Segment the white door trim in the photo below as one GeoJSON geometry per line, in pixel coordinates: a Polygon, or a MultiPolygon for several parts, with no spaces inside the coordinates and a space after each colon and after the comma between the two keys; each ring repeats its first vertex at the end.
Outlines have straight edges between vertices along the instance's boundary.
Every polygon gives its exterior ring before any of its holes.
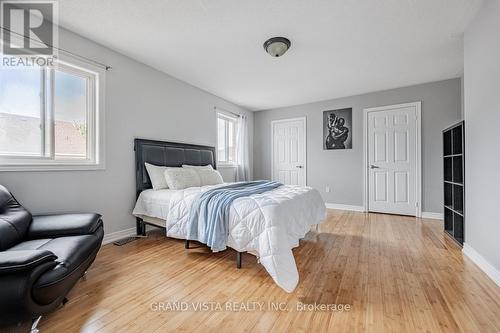
{"type": "Polygon", "coordinates": [[[274,141],[273,143],[274,137],[274,124],[282,122],[297,121],[302,121],[303,125],[304,136],[304,140],[303,147],[305,156],[304,157],[304,170],[303,175],[304,179],[304,183],[307,187],[307,119],[304,115],[304,117],[289,118],[285,119],[272,120],[271,123],[271,179],[274,180],[274,141]]]}
{"type": "Polygon", "coordinates": [[[369,175],[368,162],[368,114],[371,112],[375,112],[401,108],[406,107],[415,107],[417,115],[416,134],[417,138],[416,139],[416,173],[416,201],[417,205],[416,210],[416,217],[422,217],[422,170],[421,166],[422,162],[421,157],[422,144],[421,129],[421,101],[416,102],[393,105],[384,106],[364,109],[363,122],[363,187],[364,191],[363,196],[363,205],[365,213],[369,211],[369,184],[368,179],[369,175]]]}

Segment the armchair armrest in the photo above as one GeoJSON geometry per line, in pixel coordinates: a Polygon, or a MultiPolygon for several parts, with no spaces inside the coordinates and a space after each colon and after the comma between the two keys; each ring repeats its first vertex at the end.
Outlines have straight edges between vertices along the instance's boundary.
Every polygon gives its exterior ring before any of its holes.
{"type": "Polygon", "coordinates": [[[0,275],[4,274],[30,270],[37,266],[47,262],[54,262],[57,257],[55,254],[50,251],[46,250],[20,250],[18,251],[4,251],[0,252],[0,275]]]}
{"type": "Polygon", "coordinates": [[[25,320],[29,320],[32,315],[44,312],[49,309],[49,305],[43,305],[35,302],[32,296],[33,286],[35,282],[44,274],[58,265],[57,256],[49,250],[8,250],[0,252],[0,332],[5,325],[10,324],[25,320]]]}
{"type": "Polygon", "coordinates": [[[28,238],[32,239],[41,238],[51,238],[80,235],[93,234],[102,224],[101,215],[94,213],[83,213],[79,214],[70,214],[44,215],[34,216],[28,231],[28,238]]]}

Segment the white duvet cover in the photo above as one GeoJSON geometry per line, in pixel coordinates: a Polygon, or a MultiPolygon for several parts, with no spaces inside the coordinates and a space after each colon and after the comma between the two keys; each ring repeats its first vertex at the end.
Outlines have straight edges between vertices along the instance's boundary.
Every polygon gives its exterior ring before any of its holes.
{"type": "MultiPolygon", "coordinates": [[[[299,278],[297,269],[292,250],[299,245],[299,241],[310,230],[310,226],[320,223],[326,217],[326,210],[325,205],[318,191],[309,187],[290,186],[286,185],[264,193],[236,199],[231,206],[229,216],[229,231],[227,246],[241,252],[251,252],[257,254],[262,264],[277,284],[287,292],[292,292],[298,284],[299,278]]],[[[151,192],[145,201],[140,195],[133,214],[140,217],[148,216],[162,219],[166,221],[166,233],[168,237],[185,239],[187,234],[190,208],[195,199],[202,193],[208,190],[221,185],[213,186],[195,187],[182,190],[164,190],[151,192]],[[153,192],[169,191],[161,194],[153,192]]]]}

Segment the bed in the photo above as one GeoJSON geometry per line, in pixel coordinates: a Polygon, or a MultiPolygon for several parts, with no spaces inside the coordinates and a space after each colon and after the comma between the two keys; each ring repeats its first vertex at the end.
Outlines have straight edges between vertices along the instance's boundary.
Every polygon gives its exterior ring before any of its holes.
{"type": "MultiPolygon", "coordinates": [[[[298,283],[299,277],[292,251],[313,225],[318,225],[326,216],[325,205],[318,191],[309,187],[289,186],[283,185],[266,192],[236,199],[229,208],[227,246],[237,251],[237,266],[241,267],[241,252],[247,252],[255,255],[277,284],[287,292],[292,292],[298,283]]],[[[144,236],[146,225],[165,228],[166,236],[186,240],[186,248],[189,248],[188,233],[190,208],[201,194],[224,185],[214,185],[174,190],[169,189],[153,190],[145,166],[145,162],[159,166],[180,167],[184,164],[199,166],[210,165],[216,169],[215,147],[170,142],[136,139],[134,144],[136,159],[136,190],[137,200],[133,213],[137,219],[137,233],[144,236]]]]}

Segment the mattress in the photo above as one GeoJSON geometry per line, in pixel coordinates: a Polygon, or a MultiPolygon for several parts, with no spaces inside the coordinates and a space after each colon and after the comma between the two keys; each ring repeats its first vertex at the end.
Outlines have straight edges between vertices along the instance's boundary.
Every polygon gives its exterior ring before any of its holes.
{"type": "MultiPolygon", "coordinates": [[[[166,220],[169,212],[171,200],[176,194],[183,193],[184,190],[163,189],[159,190],[148,189],[141,192],[136,202],[133,212],[134,216],[141,218],[147,222],[151,222],[157,225],[163,221],[162,227],[166,227],[166,220]]],[[[204,191],[221,186],[228,185],[228,183],[223,184],[206,186],[195,188],[204,191]]],[[[185,235],[168,235],[171,237],[185,239],[185,235]]]]}
{"type": "MultiPolygon", "coordinates": [[[[166,189],[158,190],[148,189],[141,192],[137,200],[133,213],[134,216],[145,219],[152,218],[164,220],[168,213],[171,198],[177,190],[166,189]]],[[[164,228],[167,225],[163,225],[164,228]]]]}

